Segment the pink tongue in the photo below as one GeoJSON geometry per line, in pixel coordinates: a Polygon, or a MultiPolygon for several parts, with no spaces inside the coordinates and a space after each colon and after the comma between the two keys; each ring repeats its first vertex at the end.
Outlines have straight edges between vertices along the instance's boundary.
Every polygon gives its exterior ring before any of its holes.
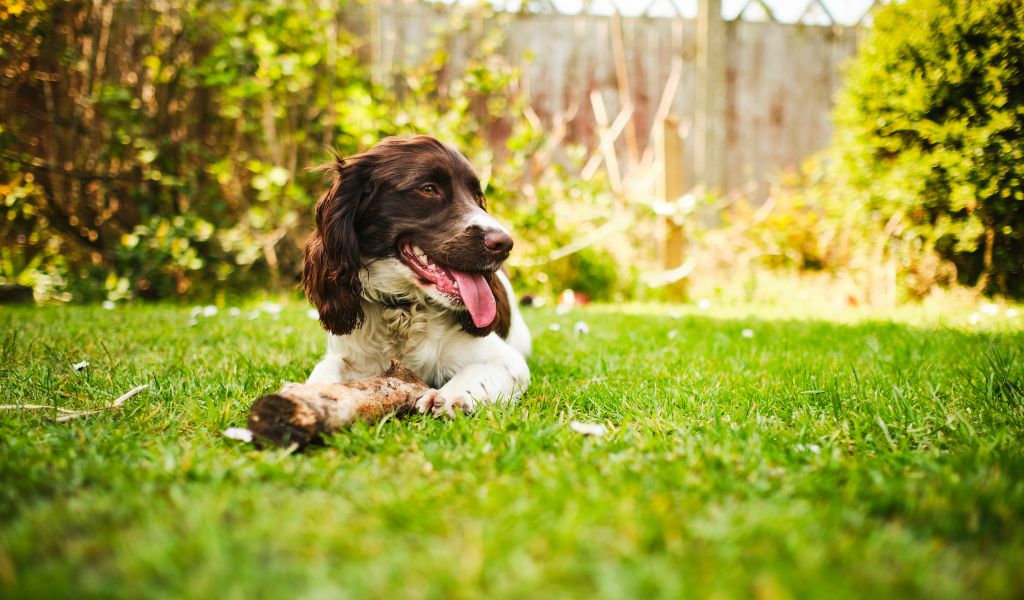
{"type": "Polygon", "coordinates": [[[448,269],[457,282],[460,295],[470,314],[475,326],[481,328],[487,327],[494,321],[496,314],[496,304],[495,299],[487,282],[481,274],[461,272],[453,269],[448,269]]]}

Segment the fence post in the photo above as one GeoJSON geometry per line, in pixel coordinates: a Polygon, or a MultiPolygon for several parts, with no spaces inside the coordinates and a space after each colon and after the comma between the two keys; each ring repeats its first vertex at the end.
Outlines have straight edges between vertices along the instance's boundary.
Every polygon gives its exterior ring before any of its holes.
{"type": "MultiPolygon", "coordinates": [[[[679,134],[679,118],[669,114],[659,125],[657,140],[657,160],[661,167],[661,176],[659,180],[659,195],[661,200],[670,206],[678,206],[679,199],[684,193],[683,154],[682,140],[679,134]]],[[[663,253],[663,267],[666,272],[682,267],[684,258],[685,232],[677,216],[670,214],[664,218],[664,227],[665,235],[663,253]]],[[[687,300],[687,286],[686,279],[682,278],[670,284],[667,289],[669,299],[679,301],[687,300]]]]}
{"type": "Polygon", "coordinates": [[[724,193],[724,150],[726,130],[726,84],[725,75],[727,59],[726,25],[721,12],[721,0],[698,0],[697,35],[696,51],[697,66],[694,163],[697,182],[709,192],[724,193]]]}

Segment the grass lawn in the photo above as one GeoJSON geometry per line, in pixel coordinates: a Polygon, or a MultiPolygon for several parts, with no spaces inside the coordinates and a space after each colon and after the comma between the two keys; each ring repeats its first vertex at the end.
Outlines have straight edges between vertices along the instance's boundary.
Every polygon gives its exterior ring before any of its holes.
{"type": "Polygon", "coordinates": [[[287,380],[303,380],[323,347],[322,334],[300,301],[287,301],[280,315],[220,312],[190,325],[190,308],[171,306],[0,308],[3,402],[97,407],[142,382],[153,386],[128,402],[124,409],[59,425],[37,410],[0,412],[0,597],[60,596],[241,598],[291,596],[342,597],[806,597],[1022,597],[1024,590],[1024,317],[988,316],[972,324],[965,313],[942,317],[917,311],[839,313],[826,320],[782,310],[732,308],[590,307],[565,315],[534,309],[525,314],[535,336],[532,389],[517,406],[493,408],[452,422],[417,416],[357,427],[304,454],[257,450],[221,436],[227,426],[243,425],[250,401],[287,380]],[[568,428],[573,419],[606,423],[610,432],[602,438],[585,438],[568,428]],[[573,323],[587,321],[590,334],[575,336],[573,323]],[[80,373],[70,365],[89,361],[80,373]]]}

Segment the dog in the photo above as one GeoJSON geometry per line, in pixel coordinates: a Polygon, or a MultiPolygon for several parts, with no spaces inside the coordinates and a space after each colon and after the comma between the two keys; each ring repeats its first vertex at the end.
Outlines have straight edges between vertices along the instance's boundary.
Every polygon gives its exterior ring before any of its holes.
{"type": "Polygon", "coordinates": [[[418,412],[451,417],[458,411],[471,414],[480,404],[517,400],[530,384],[530,373],[526,362],[532,339],[515,301],[513,289],[502,267],[514,244],[509,232],[488,213],[480,181],[468,160],[457,150],[425,135],[406,138],[388,137],[368,151],[346,159],[337,156],[326,168],[335,172],[332,187],[317,203],[315,230],[306,244],[302,279],[305,292],[318,311],[321,324],[328,332],[327,353],[310,374],[308,383],[335,383],[376,376],[387,367],[391,358],[398,359],[433,388],[416,401],[418,412]]]}

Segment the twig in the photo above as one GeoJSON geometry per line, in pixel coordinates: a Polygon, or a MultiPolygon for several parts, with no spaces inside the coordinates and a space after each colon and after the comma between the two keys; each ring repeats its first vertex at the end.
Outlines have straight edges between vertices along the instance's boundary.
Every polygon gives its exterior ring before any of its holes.
{"type": "MultiPolygon", "coordinates": [[[[624,48],[623,35],[623,23],[621,18],[617,13],[613,18],[611,24],[611,38],[614,57],[617,83],[623,111],[633,112],[634,108],[624,48]]],[[[628,160],[631,166],[636,166],[640,159],[636,131],[637,124],[635,122],[633,127],[626,127],[625,134],[628,160]]]]}
{"type": "Polygon", "coordinates": [[[693,272],[697,265],[697,261],[694,256],[690,256],[682,265],[669,270],[646,273],[641,278],[648,287],[657,288],[666,286],[679,281],[687,277],[693,272]]]}
{"type": "Polygon", "coordinates": [[[652,121],[651,129],[648,135],[648,143],[640,162],[643,166],[653,163],[655,152],[655,133],[660,123],[668,117],[679,86],[683,70],[683,64],[681,59],[675,58],[672,63],[670,72],[652,121]]]}
{"type": "Polygon", "coordinates": [[[49,405],[25,404],[5,404],[0,406],[0,410],[19,410],[17,409],[34,410],[51,409],[66,413],[76,413],[80,411],[49,405]]]}
{"type": "Polygon", "coordinates": [[[565,245],[555,249],[545,256],[536,258],[532,260],[526,260],[521,262],[513,261],[510,266],[521,268],[530,268],[539,266],[559,260],[584,249],[595,243],[605,237],[610,232],[621,226],[620,222],[614,221],[607,221],[595,230],[565,245]]]}
{"type": "Polygon", "coordinates": [[[132,389],[104,407],[96,409],[80,410],[74,410],[52,405],[22,404],[10,404],[0,405],[0,410],[11,410],[15,409],[34,410],[55,410],[63,414],[54,420],[59,423],[64,423],[76,418],[96,414],[108,410],[122,407],[126,401],[136,395],[143,390],[149,387],[149,384],[143,384],[132,389]]]}

